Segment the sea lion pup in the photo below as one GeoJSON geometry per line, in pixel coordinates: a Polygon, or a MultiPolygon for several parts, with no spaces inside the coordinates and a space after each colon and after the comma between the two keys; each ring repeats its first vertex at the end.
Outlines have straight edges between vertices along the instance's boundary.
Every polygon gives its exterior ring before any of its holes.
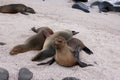
{"type": "Polygon", "coordinates": [[[8,5],[0,6],[0,12],[3,13],[11,13],[12,14],[19,13],[19,12],[25,15],[29,15],[26,13],[30,13],[35,14],[35,11],[30,7],[25,6],[27,5],[21,4],[10,4],[8,5]]]}
{"type": "Polygon", "coordinates": [[[90,54],[94,54],[93,53],[88,47],[86,47],[82,41],[76,38],[74,38],[70,39],[68,42],[67,40],[67,44],[68,46],[73,48],[74,50],[78,44],[79,45],[81,49],[82,50],[86,52],[86,53],[90,55],[90,54]]]}
{"type": "Polygon", "coordinates": [[[37,65],[41,65],[48,64],[50,65],[54,62],[56,61],[58,64],[66,67],[70,67],[75,65],[79,65],[81,67],[93,66],[91,64],[87,64],[83,62],[80,61],[79,57],[79,53],[81,50],[81,48],[79,44],[77,45],[75,49],[74,49],[71,47],[67,45],[67,42],[64,37],[59,36],[59,37],[56,38],[53,42],[53,43],[55,46],[56,51],[54,56],[53,59],[52,59],[46,63],[41,63],[37,65]]]}
{"type": "Polygon", "coordinates": [[[21,53],[32,50],[41,50],[43,46],[45,40],[49,35],[53,34],[53,32],[50,28],[46,27],[40,27],[38,33],[30,37],[26,40],[26,43],[15,46],[10,52],[11,55],[13,55],[21,53]]]}
{"type": "Polygon", "coordinates": [[[55,47],[52,43],[55,38],[59,36],[60,36],[64,37],[67,41],[71,39],[73,35],[80,33],[78,32],[77,32],[69,30],[63,30],[65,31],[60,31],[56,32],[50,36],[46,38],[48,39],[45,40],[44,46],[43,44],[43,49],[39,52],[41,53],[37,53],[39,54],[37,55],[34,57],[33,57],[32,61],[40,61],[45,59],[49,57],[52,57],[55,53],[55,47]]]}

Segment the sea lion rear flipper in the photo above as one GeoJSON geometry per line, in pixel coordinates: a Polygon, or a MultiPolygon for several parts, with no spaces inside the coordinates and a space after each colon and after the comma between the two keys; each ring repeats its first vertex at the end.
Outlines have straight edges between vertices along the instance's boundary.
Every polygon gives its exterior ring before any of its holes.
{"type": "Polygon", "coordinates": [[[88,54],[91,55],[89,54],[93,54],[93,53],[89,48],[85,47],[84,46],[83,51],[84,51],[88,54]]]}
{"type": "Polygon", "coordinates": [[[50,65],[54,63],[55,61],[55,59],[53,58],[47,62],[43,63],[36,64],[38,65],[42,65],[49,64],[50,65]]]}
{"type": "Polygon", "coordinates": [[[79,63],[77,63],[79,66],[83,68],[89,66],[94,66],[91,64],[89,64],[79,61],[79,63]]]}
{"type": "Polygon", "coordinates": [[[74,53],[73,51],[74,55],[74,56],[76,60],[76,64],[83,68],[83,67],[92,66],[94,65],[90,64],[87,64],[83,62],[80,61],[79,57],[79,53],[81,49],[79,45],[77,46],[76,47],[74,53]]]}

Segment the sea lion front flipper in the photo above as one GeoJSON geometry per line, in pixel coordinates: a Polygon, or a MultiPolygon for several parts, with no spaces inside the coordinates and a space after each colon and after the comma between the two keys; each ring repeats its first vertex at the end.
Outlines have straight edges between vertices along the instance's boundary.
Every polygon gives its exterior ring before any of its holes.
{"type": "Polygon", "coordinates": [[[38,32],[36,28],[34,27],[32,27],[31,30],[36,33],[38,32]]]}
{"type": "Polygon", "coordinates": [[[43,65],[47,64],[52,65],[55,61],[55,59],[53,58],[47,62],[43,63],[36,64],[39,65],[43,65]]]}
{"type": "Polygon", "coordinates": [[[45,50],[43,51],[39,51],[41,52],[37,54],[32,60],[33,61],[41,61],[49,57],[50,57],[54,56],[55,50],[45,50]]]}
{"type": "Polygon", "coordinates": [[[79,57],[79,53],[81,49],[79,45],[77,46],[76,47],[74,52],[73,50],[73,54],[76,60],[76,64],[83,68],[83,67],[92,66],[94,65],[90,64],[87,64],[83,62],[80,61],[79,57]]]}
{"type": "Polygon", "coordinates": [[[93,53],[89,48],[85,47],[84,46],[83,51],[84,51],[88,54],[91,55],[89,54],[93,54],[93,53]]]}
{"type": "Polygon", "coordinates": [[[26,12],[20,12],[21,14],[28,15],[26,12]]]}

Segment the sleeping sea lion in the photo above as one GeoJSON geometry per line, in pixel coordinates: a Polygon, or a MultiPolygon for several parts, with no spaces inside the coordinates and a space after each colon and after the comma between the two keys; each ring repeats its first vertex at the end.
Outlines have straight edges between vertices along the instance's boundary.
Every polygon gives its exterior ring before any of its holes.
{"type": "Polygon", "coordinates": [[[26,13],[30,13],[35,14],[35,11],[30,7],[25,6],[27,5],[21,4],[10,4],[8,5],[0,6],[0,12],[3,13],[11,13],[12,14],[19,13],[19,12],[25,15],[29,15],[26,13]]]}
{"type": "Polygon", "coordinates": [[[100,2],[102,1],[97,1],[93,2],[90,6],[91,7],[95,5],[97,5],[99,9],[99,12],[107,12],[111,11],[116,12],[120,12],[120,6],[112,6],[114,5],[107,1],[100,2]]]}
{"type": "Polygon", "coordinates": [[[32,61],[40,61],[49,57],[53,56],[55,53],[55,47],[52,43],[52,42],[56,37],[60,36],[64,37],[67,41],[71,39],[73,35],[77,34],[79,33],[74,31],[68,30],[63,30],[65,31],[60,31],[56,32],[50,36],[46,38],[48,39],[45,40],[44,46],[43,44],[43,49],[39,52],[41,53],[37,53],[39,54],[37,55],[34,57],[33,57],[32,61]]]}
{"type": "MultiPolygon", "coordinates": [[[[42,27],[38,29],[37,28],[38,33],[34,35],[27,39],[26,43],[15,46],[10,52],[11,56],[12,55],[16,54],[21,53],[32,50],[41,50],[43,46],[45,39],[52,34],[53,34],[53,32],[50,28],[46,27],[42,27]]],[[[33,28],[32,27],[32,29],[33,29],[33,28]]],[[[34,29],[35,29],[35,28],[34,27],[34,29]]]]}
{"type": "Polygon", "coordinates": [[[50,65],[55,61],[60,65],[67,67],[70,67],[75,65],[79,65],[81,67],[93,66],[91,64],[87,64],[83,62],[80,61],[79,57],[79,53],[81,50],[81,48],[79,44],[77,45],[75,49],[74,49],[71,47],[67,45],[67,42],[65,38],[60,36],[56,38],[55,39],[53,42],[53,43],[55,46],[56,51],[54,56],[53,59],[52,59],[49,61],[45,63],[41,63],[37,65],[51,64],[50,65]]]}

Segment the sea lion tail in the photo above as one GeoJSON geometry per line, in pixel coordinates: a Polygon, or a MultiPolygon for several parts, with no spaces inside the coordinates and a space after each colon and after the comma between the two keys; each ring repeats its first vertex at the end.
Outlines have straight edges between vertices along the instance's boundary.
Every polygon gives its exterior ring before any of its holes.
{"type": "Polygon", "coordinates": [[[38,32],[36,28],[34,27],[32,27],[31,30],[36,33],[38,32]]]}
{"type": "Polygon", "coordinates": [[[84,46],[83,51],[84,51],[88,54],[91,55],[89,54],[93,54],[93,53],[89,48],[85,47],[84,46]]]}

